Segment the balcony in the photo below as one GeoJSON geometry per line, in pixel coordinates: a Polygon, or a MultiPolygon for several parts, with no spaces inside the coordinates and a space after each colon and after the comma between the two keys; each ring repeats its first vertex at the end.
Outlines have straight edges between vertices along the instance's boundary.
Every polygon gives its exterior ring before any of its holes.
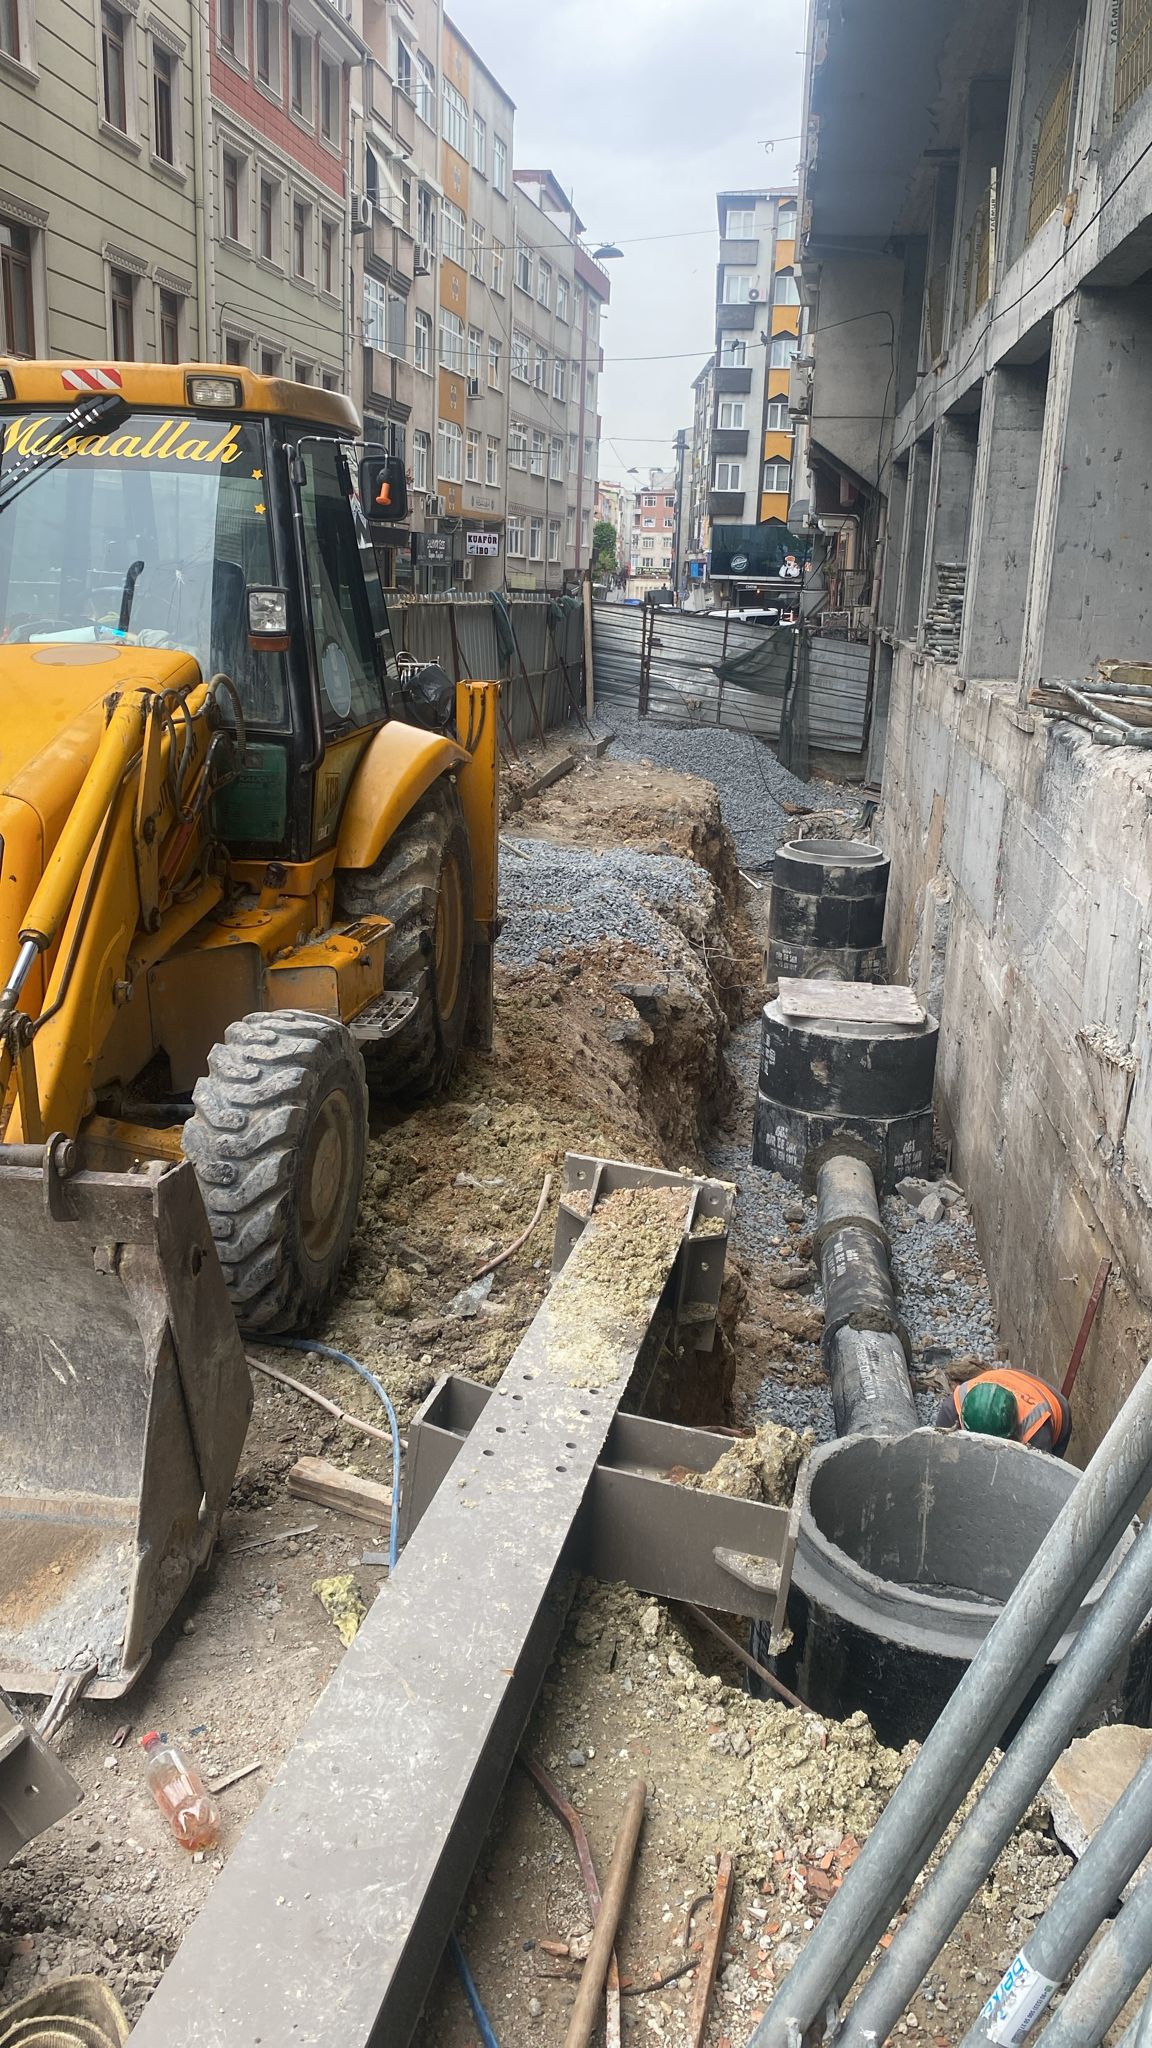
{"type": "Polygon", "coordinates": [[[367,347],[363,349],[364,399],[397,406],[411,412],[414,396],[414,373],[412,365],[378,350],[367,347]]]}
{"type": "Polygon", "coordinates": [[[743,240],[721,239],[719,249],[719,260],[722,265],[733,265],[751,269],[756,267],[759,261],[760,245],[757,239],[743,240]]]}
{"type": "Polygon", "coordinates": [[[728,367],[720,366],[714,370],[714,390],[719,395],[750,396],[752,384],[752,368],[728,367]]]}
{"type": "Polygon", "coordinates": [[[743,491],[734,492],[712,490],[709,494],[708,505],[709,515],[713,520],[729,523],[739,523],[743,521],[745,497],[743,491]]]}
{"type": "Polygon", "coordinates": [[[718,428],[713,430],[711,438],[711,451],[713,456],[744,456],[748,453],[749,437],[748,431],[743,429],[722,429],[718,428]]]}
{"type": "Polygon", "coordinates": [[[766,308],[763,302],[743,304],[731,304],[717,300],[717,329],[727,331],[750,331],[756,326],[758,318],[765,314],[766,308]]]}
{"type": "Polygon", "coordinates": [[[398,145],[406,154],[411,154],[415,147],[416,117],[413,102],[397,87],[393,87],[391,117],[392,130],[398,145]]]}

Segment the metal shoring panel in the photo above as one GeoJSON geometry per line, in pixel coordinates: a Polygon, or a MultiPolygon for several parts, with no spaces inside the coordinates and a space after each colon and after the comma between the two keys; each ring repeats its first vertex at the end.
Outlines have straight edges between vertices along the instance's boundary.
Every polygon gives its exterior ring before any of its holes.
{"type": "MultiPolygon", "coordinates": [[[[645,1271],[652,1290],[641,1302],[625,1256],[632,1230],[608,1208],[591,1219],[422,1520],[395,1573],[371,1610],[131,2037],[140,2048],[404,2048],[413,2030],[555,1644],[571,1594],[560,1560],[621,1398],[650,1341],[650,1329],[680,1251],[680,1236],[655,1245],[645,1271]]],[[[684,1230],[689,1231],[700,1201],[731,1200],[730,1189],[684,1179],[684,1230]]]]}

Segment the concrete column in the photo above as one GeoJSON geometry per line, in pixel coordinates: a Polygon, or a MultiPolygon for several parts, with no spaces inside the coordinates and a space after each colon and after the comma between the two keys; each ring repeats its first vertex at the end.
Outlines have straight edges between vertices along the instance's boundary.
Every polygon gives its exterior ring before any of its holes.
{"type": "Polygon", "coordinates": [[[1044,626],[1052,573],[1056,504],[1064,456],[1068,406],[1076,328],[1076,296],[1058,304],[1053,316],[1049,364],[1032,541],[1028,571],[1021,653],[1020,684],[1022,697],[1039,680],[1044,626]]]}
{"type": "Polygon", "coordinates": [[[964,620],[961,637],[959,673],[967,679],[1015,679],[1019,668],[1044,418],[1046,367],[1045,363],[1026,367],[1002,367],[991,372],[984,385],[973,501],[964,620]]]}
{"type": "Polygon", "coordinates": [[[1042,460],[1024,676],[1026,683],[1089,675],[1100,658],[1147,659],[1152,637],[1152,286],[1139,284],[1120,291],[1079,293],[1067,310],[1069,328],[1060,381],[1048,410],[1061,409],[1060,462],[1056,462],[1057,422],[1044,440],[1048,466],[1042,460]]]}
{"type": "Polygon", "coordinates": [[[938,423],[934,439],[929,497],[930,516],[924,556],[920,606],[920,619],[935,599],[937,565],[963,563],[966,559],[969,518],[972,503],[977,443],[978,415],[945,415],[938,423]]]}
{"type": "Polygon", "coordinates": [[[930,476],[932,459],[932,437],[926,436],[915,444],[911,452],[900,552],[900,567],[897,602],[897,635],[905,639],[916,639],[919,627],[922,577],[925,554],[925,534],[928,521],[930,476]]]}

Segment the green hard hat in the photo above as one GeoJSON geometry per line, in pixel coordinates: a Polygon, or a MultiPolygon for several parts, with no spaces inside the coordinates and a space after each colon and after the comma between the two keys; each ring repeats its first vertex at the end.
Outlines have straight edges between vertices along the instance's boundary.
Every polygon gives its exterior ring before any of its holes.
{"type": "Polygon", "coordinates": [[[1013,1437],[1017,1424],[1017,1404],[1015,1396],[1004,1386],[992,1381],[981,1381],[972,1386],[964,1397],[961,1408],[962,1425],[967,1430],[1002,1437],[1013,1437]]]}

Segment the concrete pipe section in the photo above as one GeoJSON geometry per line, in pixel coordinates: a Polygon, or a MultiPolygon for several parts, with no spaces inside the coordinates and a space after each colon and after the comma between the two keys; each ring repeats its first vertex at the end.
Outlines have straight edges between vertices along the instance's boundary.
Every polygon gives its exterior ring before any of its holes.
{"type": "Polygon", "coordinates": [[[812,1186],[821,1161],[841,1150],[855,1150],[872,1161],[882,1188],[890,1189],[907,1174],[924,1175],[931,1167],[933,1131],[932,1101],[939,1026],[930,1015],[918,1024],[823,1017],[805,1020],[786,1016],[777,998],[763,1012],[761,1056],[752,1156],[755,1164],[812,1186]]]}
{"type": "MultiPolygon", "coordinates": [[[[867,1714],[881,1741],[896,1748],[926,1736],[1080,1476],[1069,1465],[1003,1439],[918,1429],[903,1436],[854,1435],[817,1447],[806,1464],[796,1494],[799,1530],[789,1614],[794,1642],[775,1667],[813,1710],[843,1716],[859,1709],[867,1714]]],[[[1100,1693],[1085,1716],[1086,1729],[1106,1718],[1145,1721],[1150,1677],[1149,1635],[1146,1628],[1115,1670],[1101,1674],[1100,1693]]],[[[1088,1596],[1073,1627],[1079,1626],[1130,1540],[1130,1534],[1088,1596]]],[[[1073,1630],[1052,1654],[1055,1663],[1071,1641],[1073,1630]]]]}
{"type": "Polygon", "coordinates": [[[769,930],[769,966],[770,974],[865,981],[884,978],[883,924],[890,863],[882,849],[862,841],[792,840],[779,847],[774,858],[769,930]]]}

